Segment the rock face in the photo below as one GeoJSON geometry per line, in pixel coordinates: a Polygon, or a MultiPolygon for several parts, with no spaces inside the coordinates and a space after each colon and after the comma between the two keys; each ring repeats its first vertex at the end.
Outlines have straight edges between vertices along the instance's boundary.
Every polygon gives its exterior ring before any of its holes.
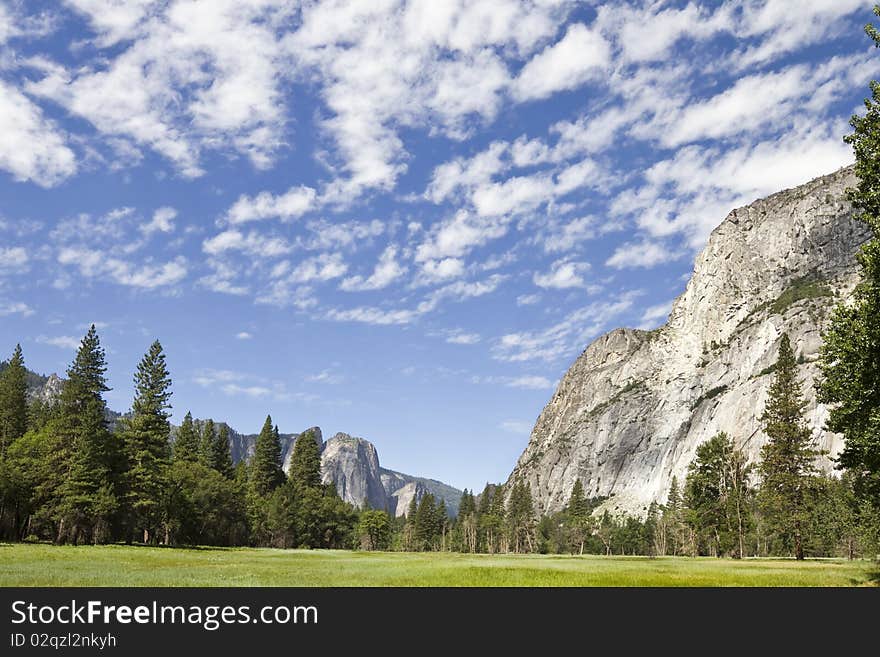
{"type": "Polygon", "coordinates": [[[326,483],[333,483],[341,498],[360,507],[366,502],[370,508],[385,509],[388,502],[388,494],[381,479],[378,456],[374,445],[362,438],[356,438],[344,433],[336,433],[324,446],[321,456],[322,480],[326,483]]]}
{"type": "MultiPolygon", "coordinates": [[[[382,468],[375,445],[363,438],[355,437],[339,432],[324,443],[320,427],[313,427],[301,433],[311,432],[321,449],[322,482],[334,484],[341,499],[361,508],[366,501],[371,508],[385,510],[396,516],[404,516],[412,499],[420,500],[427,492],[444,500],[451,516],[457,513],[461,491],[435,480],[417,477],[382,468]]],[[[243,435],[230,429],[230,444],[234,463],[249,459],[253,454],[257,434],[243,435]]],[[[301,434],[281,434],[283,468],[287,473],[295,441],[301,434]]]]}
{"type": "MultiPolygon", "coordinates": [[[[562,378],[555,393],[537,420],[528,444],[510,477],[529,481],[538,509],[554,513],[565,506],[576,479],[580,479],[588,496],[608,496],[607,509],[642,515],[651,501],[665,502],[673,475],[682,482],[698,445],[720,431],[726,431],[755,463],[766,440],[758,420],[764,406],[781,335],[788,332],[799,361],[799,372],[808,402],[808,417],[819,447],[835,456],[842,446],[840,437],[823,429],[828,409],[816,403],[814,387],[821,330],[835,304],[852,291],[858,271],[854,255],[868,236],[867,226],[853,219],[844,189],[856,183],[851,168],[847,168],[732,211],[711,235],[694,268],[685,292],[674,302],[667,324],[651,332],[618,328],[591,343],[562,378]]],[[[830,471],[831,461],[822,463],[830,471]]]]}

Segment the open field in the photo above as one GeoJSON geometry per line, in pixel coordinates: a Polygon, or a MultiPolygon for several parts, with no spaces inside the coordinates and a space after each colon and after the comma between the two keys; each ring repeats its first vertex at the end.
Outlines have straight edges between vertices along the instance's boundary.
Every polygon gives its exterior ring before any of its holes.
{"type": "Polygon", "coordinates": [[[878,584],[878,565],[866,561],[810,560],[800,563],[790,560],[765,559],[741,561],[713,559],[531,555],[468,555],[445,553],[382,553],[256,549],[184,549],[114,546],[67,546],[0,544],[0,586],[846,586],[878,584]]]}

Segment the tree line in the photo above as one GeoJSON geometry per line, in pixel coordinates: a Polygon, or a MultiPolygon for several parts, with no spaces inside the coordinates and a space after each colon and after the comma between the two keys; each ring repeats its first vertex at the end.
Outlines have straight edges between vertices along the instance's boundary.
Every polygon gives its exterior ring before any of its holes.
{"type": "Polygon", "coordinates": [[[283,471],[278,427],[267,416],[250,462],[233,465],[227,426],[209,420],[197,424],[188,412],[173,441],[170,420],[171,381],[161,344],[154,342],[136,368],[132,409],[110,428],[103,393],[107,392],[105,354],[94,325],[83,339],[56,404],[27,400],[27,371],[19,344],[0,375],[0,538],[7,540],[44,540],[70,544],[118,542],[175,545],[195,544],[294,547],[350,547],[358,512],[338,496],[333,486],[321,482],[319,445],[311,432],[300,435],[295,443],[288,472],[283,471]]]}

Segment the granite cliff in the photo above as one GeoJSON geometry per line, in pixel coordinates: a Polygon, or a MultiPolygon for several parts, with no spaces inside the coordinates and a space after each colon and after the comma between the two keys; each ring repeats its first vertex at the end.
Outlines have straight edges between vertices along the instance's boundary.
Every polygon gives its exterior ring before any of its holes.
{"type": "MultiPolygon", "coordinates": [[[[858,270],[853,256],[868,236],[867,227],[854,219],[844,190],[856,182],[850,167],[733,210],[713,232],[697,260],[685,292],[674,301],[667,324],[653,331],[619,328],[593,341],[563,376],[551,400],[542,411],[510,478],[523,478],[529,482],[539,511],[559,511],[566,503],[576,479],[580,479],[588,496],[607,496],[606,508],[641,515],[652,501],[664,502],[673,476],[683,480],[698,445],[720,431],[726,431],[754,462],[766,439],[757,420],[764,406],[781,335],[787,331],[795,349],[809,406],[807,412],[818,446],[833,456],[842,448],[840,437],[824,430],[827,408],[816,403],[814,387],[822,329],[834,305],[852,291],[858,270]]],[[[832,463],[826,459],[822,465],[830,471],[832,463]]]]}

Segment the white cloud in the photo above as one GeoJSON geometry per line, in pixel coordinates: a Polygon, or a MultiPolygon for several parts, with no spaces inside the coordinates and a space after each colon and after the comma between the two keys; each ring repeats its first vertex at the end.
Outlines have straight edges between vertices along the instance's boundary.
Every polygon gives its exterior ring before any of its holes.
{"type": "Polygon", "coordinates": [[[341,374],[335,373],[328,369],[326,369],[317,374],[308,376],[304,379],[308,382],[318,383],[330,385],[334,385],[342,383],[345,379],[341,374]]]}
{"type": "Polygon", "coordinates": [[[619,269],[632,268],[649,268],[678,259],[682,254],[673,250],[661,243],[652,241],[642,241],[626,243],[616,248],[612,256],[607,259],[606,265],[619,269]]]}
{"type": "Polygon", "coordinates": [[[283,221],[290,221],[299,217],[313,209],[316,204],[316,191],[312,188],[304,186],[294,186],[282,195],[274,195],[265,191],[261,192],[255,196],[241,195],[226,214],[227,221],[233,225],[273,218],[277,218],[283,221]]]}
{"type": "Polygon", "coordinates": [[[316,281],[322,282],[341,277],[346,273],[348,268],[340,254],[323,254],[307,259],[299,263],[290,275],[289,280],[298,283],[306,283],[316,281]]]}
{"type": "Polygon", "coordinates": [[[140,230],[146,235],[150,235],[155,232],[169,233],[174,230],[174,225],[173,220],[177,217],[178,213],[176,209],[167,206],[158,208],[154,213],[151,221],[141,226],[140,230]]]}
{"type": "Polygon", "coordinates": [[[499,107],[499,95],[508,85],[508,73],[499,53],[509,51],[523,57],[556,32],[568,8],[559,2],[526,3],[515,0],[497,0],[493,2],[460,3],[412,2],[402,6],[396,2],[352,4],[334,2],[309,5],[303,10],[301,28],[284,42],[299,67],[323,82],[320,92],[329,114],[320,124],[335,144],[340,178],[326,191],[325,198],[346,203],[366,189],[390,189],[406,168],[406,154],[399,128],[424,127],[460,139],[474,125],[493,118],[499,107]]]}
{"type": "Polygon", "coordinates": [[[576,248],[580,243],[595,238],[597,234],[596,218],[590,216],[586,216],[562,220],[551,223],[538,239],[546,253],[554,253],[568,251],[576,248]]]}
{"type": "Polygon", "coordinates": [[[465,273],[464,261],[458,258],[445,258],[441,260],[430,260],[423,263],[419,281],[421,283],[432,283],[460,277],[465,273]]]}
{"type": "Polygon", "coordinates": [[[506,387],[535,390],[547,390],[555,388],[554,382],[542,376],[530,375],[522,375],[520,376],[475,376],[471,378],[472,382],[478,384],[501,385],[506,387]]]}
{"type": "Polygon", "coordinates": [[[331,309],[327,316],[332,320],[343,322],[352,322],[376,325],[403,325],[412,323],[420,314],[417,310],[386,310],[374,307],[358,307],[345,310],[331,309]]]}
{"type": "Polygon", "coordinates": [[[517,306],[525,306],[537,304],[541,301],[542,297],[540,294],[526,294],[517,296],[516,300],[517,306]]]}
{"type": "Polygon", "coordinates": [[[10,172],[15,180],[33,182],[43,187],[53,187],[77,171],[76,155],[66,144],[66,138],[53,123],[45,118],[41,109],[33,103],[17,89],[6,82],[0,80],[0,161],[0,168],[10,172]]]}
{"type": "Polygon", "coordinates": [[[351,221],[335,223],[322,219],[315,221],[309,221],[305,226],[311,234],[308,238],[302,239],[299,243],[307,250],[325,251],[340,248],[355,248],[372,242],[386,231],[386,225],[380,220],[364,221],[351,221]]]}
{"type": "Polygon", "coordinates": [[[533,282],[538,286],[544,288],[567,289],[587,286],[583,276],[590,268],[589,263],[564,260],[560,260],[552,263],[550,271],[543,273],[535,273],[533,276],[533,282]]]}
{"type": "Polygon", "coordinates": [[[580,23],[570,25],[564,37],[556,43],[544,49],[524,66],[513,86],[513,96],[519,100],[527,100],[545,98],[559,91],[573,89],[599,74],[610,62],[610,47],[603,37],[580,23]]]}
{"type": "Polygon", "coordinates": [[[33,315],[35,311],[29,306],[23,302],[4,302],[0,301],[0,316],[8,316],[17,314],[26,317],[33,315]]]}
{"type": "Polygon", "coordinates": [[[389,245],[380,256],[377,264],[373,272],[369,277],[355,276],[345,278],[340,285],[340,289],[347,291],[362,291],[383,289],[401,277],[407,271],[406,267],[398,263],[397,258],[398,248],[393,245],[389,245]]]}
{"type": "Polygon", "coordinates": [[[516,420],[510,419],[502,421],[499,425],[499,428],[510,433],[527,436],[531,433],[534,423],[522,420],[516,420]]]}
{"type": "Polygon", "coordinates": [[[137,264],[110,256],[104,251],[74,247],[60,249],[58,256],[59,264],[77,267],[82,275],[87,278],[99,278],[127,286],[149,289],[172,286],[183,280],[188,272],[185,258],[179,256],[171,261],[160,264],[154,264],[149,261],[137,264]]]}
{"type": "Polygon", "coordinates": [[[265,236],[255,231],[250,232],[246,234],[238,230],[225,230],[203,242],[202,248],[205,253],[211,255],[218,255],[230,251],[240,251],[251,256],[272,258],[292,252],[292,246],[281,238],[265,236]]]}
{"type": "Polygon", "coordinates": [[[507,231],[506,222],[476,217],[466,211],[459,211],[452,218],[438,224],[417,248],[416,253],[416,260],[422,262],[433,260],[442,260],[446,258],[459,258],[469,253],[472,249],[504,235],[507,231]]]}
{"type": "Polygon", "coordinates": [[[22,247],[0,247],[0,272],[10,272],[14,273],[22,271],[29,261],[29,256],[27,250],[22,247]]]}
{"type": "Polygon", "coordinates": [[[80,339],[70,336],[61,336],[49,337],[42,335],[40,335],[35,338],[35,342],[68,350],[78,350],[81,343],[80,339]]]}
{"type": "Polygon", "coordinates": [[[511,362],[521,362],[531,360],[555,361],[561,358],[566,358],[583,349],[589,340],[597,336],[607,323],[631,307],[634,295],[628,292],[613,302],[596,302],[572,312],[567,318],[545,329],[540,330],[506,334],[498,339],[492,349],[493,357],[499,360],[511,362]]]}
{"type": "Polygon", "coordinates": [[[450,344],[463,345],[473,345],[481,342],[481,338],[480,334],[467,332],[461,329],[456,328],[454,329],[443,329],[439,331],[429,333],[429,335],[440,337],[450,344]]]}
{"type": "Polygon", "coordinates": [[[249,340],[253,338],[253,334],[249,332],[245,331],[241,331],[235,335],[236,339],[241,340],[249,340]]]}
{"type": "Polygon", "coordinates": [[[269,2],[242,4],[233,0],[214,0],[209,4],[185,2],[127,5],[77,0],[79,10],[89,17],[100,34],[96,44],[107,57],[97,57],[94,63],[48,74],[41,80],[28,85],[28,92],[57,102],[71,113],[88,121],[101,133],[110,138],[120,137],[150,148],[169,159],[183,176],[192,177],[203,174],[200,162],[203,149],[217,149],[245,155],[258,168],[270,167],[278,150],[284,146],[285,106],[280,82],[287,78],[269,2]]]}
{"type": "Polygon", "coordinates": [[[645,330],[654,328],[666,322],[674,300],[670,300],[665,302],[648,307],[642,314],[640,328],[645,330]]]}

